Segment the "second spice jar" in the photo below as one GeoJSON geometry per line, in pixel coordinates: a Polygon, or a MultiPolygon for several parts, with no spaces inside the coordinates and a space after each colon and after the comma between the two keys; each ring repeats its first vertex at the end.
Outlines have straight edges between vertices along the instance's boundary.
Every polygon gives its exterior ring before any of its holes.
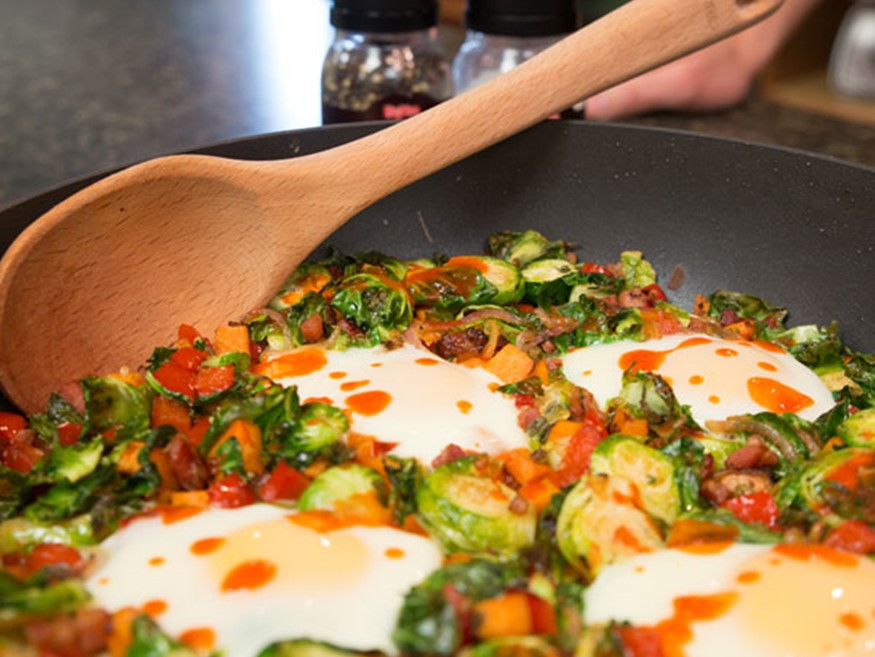
{"type": "MultiPolygon", "coordinates": [[[[469,0],[465,17],[467,30],[464,42],[454,60],[453,75],[456,91],[461,93],[512,69],[552,45],[577,28],[578,22],[575,0],[469,0]]],[[[562,113],[564,118],[580,118],[581,108],[577,107],[562,113]]]]}

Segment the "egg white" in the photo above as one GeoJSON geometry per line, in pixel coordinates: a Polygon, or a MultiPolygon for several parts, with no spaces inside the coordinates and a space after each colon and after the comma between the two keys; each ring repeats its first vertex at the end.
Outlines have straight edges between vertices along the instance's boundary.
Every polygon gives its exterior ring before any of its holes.
{"type": "Polygon", "coordinates": [[[390,453],[402,457],[412,457],[429,464],[450,443],[467,450],[490,453],[497,453],[530,444],[528,438],[517,422],[518,412],[512,400],[495,390],[502,382],[484,369],[456,364],[441,359],[430,352],[408,345],[393,350],[375,349],[324,350],[327,363],[318,370],[301,375],[280,378],[277,382],[285,386],[297,385],[301,399],[325,398],[342,408],[348,408],[352,396],[379,390],[388,393],[391,400],[384,410],[372,415],[350,412],[351,431],[375,437],[380,441],[398,444],[390,453]]]}
{"type": "Polygon", "coordinates": [[[84,582],[98,605],[109,609],[142,608],[150,601],[159,600],[167,607],[156,620],[174,638],[193,628],[209,628],[215,633],[216,647],[224,649],[226,657],[252,657],[271,642],[286,639],[309,638],[360,651],[378,650],[391,655],[397,652],[390,638],[405,592],[441,564],[441,552],[430,539],[387,527],[350,527],[321,534],[289,521],[290,510],[263,503],[235,509],[207,508],[192,517],[168,524],[159,517],[138,518],[103,542],[100,548],[107,558],[84,582]],[[254,559],[268,560],[276,565],[276,574],[269,583],[254,589],[222,590],[223,579],[234,564],[254,559]],[[193,555],[192,545],[199,540],[222,537],[228,542],[211,554],[193,555]]]}
{"type": "Polygon", "coordinates": [[[875,655],[875,563],[867,559],[826,549],[808,558],[795,558],[781,553],[782,547],[735,544],[716,551],[699,553],[675,549],[637,555],[604,568],[585,594],[585,619],[586,623],[628,622],[636,626],[653,626],[672,617],[676,600],[682,596],[708,596],[729,593],[738,596],[729,608],[714,619],[689,623],[693,638],[681,648],[686,657],[860,657],[875,655]]]}
{"type": "Polygon", "coordinates": [[[641,350],[667,352],[663,363],[653,370],[669,382],[679,402],[690,407],[694,419],[701,425],[710,420],[723,420],[730,416],[769,410],[752,399],[747,387],[750,377],[765,377],[776,380],[811,398],[812,403],[796,413],[803,418],[811,421],[834,406],[832,394],[816,374],[787,353],[765,348],[753,342],[733,341],[702,335],[679,334],[645,342],[623,341],[595,345],[575,350],[565,356],[563,367],[566,377],[574,383],[589,390],[602,406],[619,394],[622,384],[623,369],[619,363],[626,353],[641,350]],[[702,344],[681,347],[682,343],[691,339],[700,340],[702,344]],[[729,358],[719,353],[732,354],[729,358]]]}

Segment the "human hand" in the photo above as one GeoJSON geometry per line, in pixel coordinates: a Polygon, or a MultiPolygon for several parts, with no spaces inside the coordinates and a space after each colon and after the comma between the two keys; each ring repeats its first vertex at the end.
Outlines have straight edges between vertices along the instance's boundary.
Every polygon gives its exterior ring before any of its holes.
{"type": "Polygon", "coordinates": [[[644,74],[586,100],[586,118],[594,120],[613,120],[659,110],[671,111],[708,112],[730,108],[744,101],[749,94],[758,75],[801,21],[820,0],[786,0],[785,4],[772,16],[756,26],[662,67],[644,74]]]}

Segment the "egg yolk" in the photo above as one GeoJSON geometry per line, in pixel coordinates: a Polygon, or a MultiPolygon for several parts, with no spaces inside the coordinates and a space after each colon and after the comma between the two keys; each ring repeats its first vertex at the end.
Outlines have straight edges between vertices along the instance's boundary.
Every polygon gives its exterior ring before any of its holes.
{"type": "Polygon", "coordinates": [[[754,558],[746,568],[737,611],[743,631],[763,642],[764,647],[773,646],[776,654],[798,655],[815,654],[846,657],[875,654],[875,564],[851,554],[816,545],[777,546],[773,551],[754,558]]]}
{"type": "Polygon", "coordinates": [[[368,564],[368,551],[366,546],[352,534],[345,532],[320,533],[283,518],[245,527],[229,534],[218,548],[204,554],[214,578],[224,592],[259,588],[272,584],[321,589],[342,588],[361,576],[368,564]],[[287,550],[289,545],[295,545],[295,551],[287,550]]]}

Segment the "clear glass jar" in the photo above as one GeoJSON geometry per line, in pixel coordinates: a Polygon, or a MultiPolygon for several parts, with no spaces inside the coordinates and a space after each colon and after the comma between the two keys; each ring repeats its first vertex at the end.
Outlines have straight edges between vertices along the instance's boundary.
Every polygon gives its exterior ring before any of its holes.
{"type": "MultiPolygon", "coordinates": [[[[465,39],[453,61],[453,80],[456,92],[460,93],[480,85],[512,69],[551,46],[575,30],[578,24],[575,0],[468,0],[466,15],[467,30],[465,39]]],[[[582,104],[562,113],[562,118],[582,118],[582,104]]]]}
{"type": "Polygon", "coordinates": [[[505,73],[559,41],[565,35],[533,36],[515,36],[495,35],[469,30],[453,64],[453,80],[456,90],[460,93],[480,85],[501,74],[505,73]]]}
{"type": "Polygon", "coordinates": [[[335,38],[324,60],[322,76],[323,123],[406,118],[449,98],[453,92],[450,62],[437,38],[435,27],[398,31],[364,31],[348,29],[337,26],[335,38]]]}

